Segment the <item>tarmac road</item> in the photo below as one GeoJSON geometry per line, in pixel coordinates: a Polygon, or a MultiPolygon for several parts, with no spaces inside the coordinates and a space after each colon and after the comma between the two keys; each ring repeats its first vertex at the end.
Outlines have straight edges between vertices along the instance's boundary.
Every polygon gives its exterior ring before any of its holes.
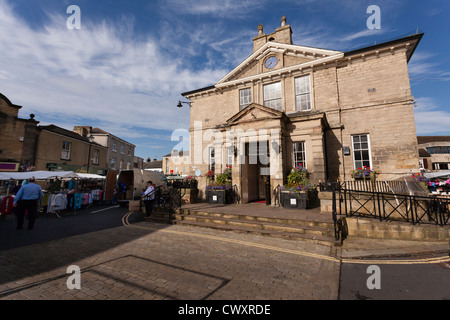
{"type": "MultiPolygon", "coordinates": [[[[0,250],[6,250],[34,244],[101,230],[116,227],[122,225],[122,217],[128,212],[128,208],[117,206],[92,206],[87,209],[80,210],[75,212],[67,212],[60,215],[61,219],[55,214],[42,214],[38,216],[33,230],[27,230],[28,221],[26,219],[22,230],[16,230],[16,221],[13,215],[8,216],[0,220],[0,250]]],[[[130,221],[133,222],[138,221],[141,217],[135,213],[130,221]]]]}
{"type": "Polygon", "coordinates": [[[74,215],[68,212],[60,218],[53,215],[44,215],[39,217],[32,231],[25,228],[17,231],[14,216],[0,221],[0,300],[158,300],[297,300],[386,300],[409,299],[413,300],[450,299],[450,263],[448,257],[448,244],[418,243],[358,239],[347,239],[342,248],[254,235],[175,225],[166,225],[144,222],[142,213],[129,213],[127,209],[119,206],[94,207],[79,211],[74,215]],[[68,276],[66,270],[71,264],[81,267],[82,290],[67,290],[66,281],[68,276]],[[368,268],[372,265],[379,266],[381,289],[368,289],[367,282],[369,277],[368,268]],[[383,258],[376,259],[370,256],[386,254],[383,258]],[[399,257],[399,253],[409,253],[407,257],[399,257]],[[437,249],[441,250],[438,255],[430,253],[437,249]],[[429,255],[419,254],[429,250],[429,255]]]}
{"type": "Polygon", "coordinates": [[[343,262],[341,266],[340,287],[340,300],[450,300],[450,260],[447,254],[442,253],[438,255],[425,254],[408,257],[395,257],[372,260],[360,260],[353,263],[347,263],[343,262]],[[378,269],[368,268],[375,265],[378,269]],[[376,279],[376,272],[380,276],[376,279]],[[374,286],[377,281],[379,286],[374,286]]]}

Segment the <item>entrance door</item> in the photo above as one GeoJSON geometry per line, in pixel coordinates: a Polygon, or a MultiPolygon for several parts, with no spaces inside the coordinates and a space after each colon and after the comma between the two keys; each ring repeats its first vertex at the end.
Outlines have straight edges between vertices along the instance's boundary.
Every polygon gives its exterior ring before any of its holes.
{"type": "MultiPolygon", "coordinates": [[[[255,201],[261,201],[267,199],[267,184],[270,179],[269,173],[270,169],[270,165],[261,163],[261,158],[258,154],[268,153],[268,142],[266,148],[261,148],[261,143],[245,143],[245,163],[241,164],[242,180],[242,198],[244,203],[255,201]]],[[[269,197],[268,196],[270,202],[270,195],[269,197]]]]}

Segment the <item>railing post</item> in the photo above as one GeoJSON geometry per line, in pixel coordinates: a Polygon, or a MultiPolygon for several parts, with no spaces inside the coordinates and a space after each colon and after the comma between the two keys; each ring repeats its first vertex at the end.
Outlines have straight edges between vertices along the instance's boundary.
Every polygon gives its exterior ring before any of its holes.
{"type": "Polygon", "coordinates": [[[380,201],[380,197],[379,193],[377,193],[377,197],[378,211],[379,212],[380,220],[381,222],[381,210],[380,201]]]}

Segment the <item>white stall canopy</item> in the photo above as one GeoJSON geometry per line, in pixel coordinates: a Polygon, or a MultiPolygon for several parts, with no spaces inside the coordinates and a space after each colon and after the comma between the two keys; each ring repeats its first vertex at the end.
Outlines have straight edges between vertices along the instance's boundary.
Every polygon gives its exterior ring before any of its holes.
{"type": "Polygon", "coordinates": [[[72,171],[60,171],[62,172],[54,171],[31,171],[29,172],[0,172],[0,180],[27,180],[34,176],[36,180],[48,180],[57,178],[64,179],[76,178],[81,179],[105,179],[107,178],[99,175],[76,173],[72,171]]]}

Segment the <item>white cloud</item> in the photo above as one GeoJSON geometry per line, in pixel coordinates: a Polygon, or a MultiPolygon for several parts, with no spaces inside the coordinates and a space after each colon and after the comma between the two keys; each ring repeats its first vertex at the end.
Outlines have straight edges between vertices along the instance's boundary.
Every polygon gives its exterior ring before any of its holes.
{"type": "Polygon", "coordinates": [[[416,126],[416,130],[418,135],[428,134],[433,135],[433,134],[447,132],[445,133],[449,135],[450,112],[440,110],[440,106],[436,103],[435,99],[428,97],[421,97],[416,99],[417,103],[417,108],[414,109],[416,126]]]}
{"type": "Polygon", "coordinates": [[[1,92],[13,102],[24,106],[25,112],[35,113],[38,121],[42,118],[58,119],[61,124],[70,123],[70,119],[99,121],[113,128],[130,128],[135,127],[171,130],[189,124],[189,111],[185,108],[180,110],[175,107],[181,92],[211,84],[224,75],[224,71],[211,68],[204,68],[194,71],[185,68],[181,57],[163,52],[157,40],[149,36],[144,40],[130,40],[133,30],[131,22],[118,28],[111,22],[92,23],[82,20],[82,30],[68,30],[66,26],[66,17],[62,15],[51,15],[44,29],[39,30],[32,28],[14,14],[7,2],[0,0],[0,42],[5,50],[0,51],[0,64],[2,68],[0,75],[1,92]]]}

